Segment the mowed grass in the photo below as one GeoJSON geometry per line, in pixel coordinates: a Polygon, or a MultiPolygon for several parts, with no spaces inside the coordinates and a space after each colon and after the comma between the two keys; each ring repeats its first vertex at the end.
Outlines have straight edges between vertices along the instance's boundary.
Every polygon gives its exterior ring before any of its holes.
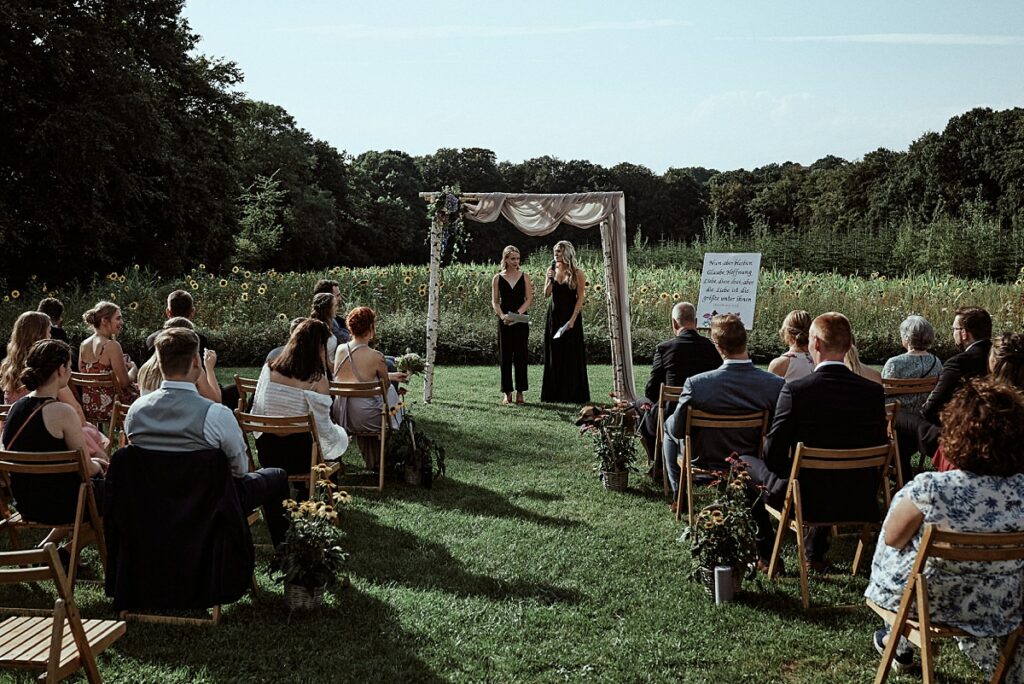
{"type": "MultiPolygon", "coordinates": [[[[801,610],[797,577],[747,583],[737,603],[716,607],[687,575],[688,559],[659,486],[633,475],[628,493],[605,492],[591,469],[590,449],[571,423],[577,407],[538,404],[541,370],[532,367],[527,406],[500,407],[497,368],[438,368],[433,404],[422,405],[422,382],[416,378],[411,385],[414,414],[448,449],[448,474],[429,491],[390,481],[383,495],[358,493],[343,516],[352,586],[329,593],[324,608],[308,614],[287,614],[281,587],[267,576],[268,550],[258,551],[259,594],[226,607],[222,624],[214,628],[130,623],[127,635],[99,660],[106,681],[141,682],[577,682],[870,682],[878,661],[869,639],[878,622],[863,604],[866,568],[856,579],[842,573],[811,581],[813,611],[801,610]]],[[[980,678],[953,647],[946,647],[937,662],[942,681],[967,683],[980,678]]],[[[81,583],[76,596],[86,617],[110,617],[111,605],[98,584],[81,583]]],[[[52,605],[52,593],[39,587],[5,587],[2,605],[52,605]]],[[[591,367],[592,398],[600,400],[611,385],[611,367],[591,367]]],[[[833,548],[833,561],[848,568],[853,545],[840,542],[833,548]]],[[[221,369],[223,382],[235,372],[253,376],[255,369],[221,369]]],[[[96,552],[89,550],[94,577],[99,573],[96,552]]],[[[891,681],[917,682],[920,675],[909,674],[891,681]]],[[[345,459],[354,465],[359,459],[353,447],[345,459]]],[[[786,565],[796,568],[791,542],[786,565]]]]}

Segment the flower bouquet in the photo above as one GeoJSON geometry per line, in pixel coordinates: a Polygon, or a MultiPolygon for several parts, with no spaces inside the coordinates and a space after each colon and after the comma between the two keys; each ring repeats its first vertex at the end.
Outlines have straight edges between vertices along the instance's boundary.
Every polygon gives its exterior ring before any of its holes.
{"type": "Polygon", "coordinates": [[[338,508],[349,503],[351,498],[345,491],[336,491],[336,485],[327,478],[328,467],[322,464],[315,467],[317,483],[310,499],[299,503],[292,499],[284,500],[283,505],[290,518],[290,525],[281,549],[279,581],[283,581],[286,588],[286,601],[290,608],[303,607],[308,608],[320,602],[324,589],[335,583],[347,557],[340,545],[342,538],[338,508]]]}
{"type": "Polygon", "coordinates": [[[608,408],[593,406],[584,407],[577,422],[581,434],[589,435],[593,441],[595,461],[592,469],[599,473],[604,486],[615,491],[624,491],[628,485],[628,475],[630,471],[636,471],[636,411],[626,402],[616,402],[615,406],[608,408]]]}
{"type": "Polygon", "coordinates": [[[422,374],[425,369],[425,364],[423,360],[418,354],[414,353],[407,349],[405,354],[397,358],[395,361],[397,371],[413,375],[422,374]]]}

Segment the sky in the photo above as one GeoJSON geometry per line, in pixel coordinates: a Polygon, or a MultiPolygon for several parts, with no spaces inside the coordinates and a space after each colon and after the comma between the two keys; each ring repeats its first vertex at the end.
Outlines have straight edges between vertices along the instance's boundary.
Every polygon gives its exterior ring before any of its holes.
{"type": "Polygon", "coordinates": [[[475,1],[187,0],[184,15],[201,39],[199,52],[237,62],[246,76],[241,88],[249,97],[282,105],[310,134],[352,154],[391,148],[422,156],[443,147],[484,147],[511,163],[546,155],[612,166],[621,162],[641,163],[659,174],[672,167],[748,168],[787,161],[809,164],[830,153],[853,161],[880,147],[901,150],[928,131],[941,131],[950,117],[980,106],[1002,109],[1024,105],[1024,1],[1012,0],[805,2],[697,2],[641,0],[475,1]]]}

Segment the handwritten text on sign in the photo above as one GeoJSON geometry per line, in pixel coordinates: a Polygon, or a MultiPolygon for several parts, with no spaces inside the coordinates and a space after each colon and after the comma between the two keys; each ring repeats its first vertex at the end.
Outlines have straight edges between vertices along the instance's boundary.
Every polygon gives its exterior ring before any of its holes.
{"type": "Polygon", "coordinates": [[[714,315],[729,313],[739,315],[746,329],[751,329],[754,319],[756,296],[761,257],[761,253],[706,253],[701,277],[697,316],[699,327],[709,327],[711,319],[714,315]]]}

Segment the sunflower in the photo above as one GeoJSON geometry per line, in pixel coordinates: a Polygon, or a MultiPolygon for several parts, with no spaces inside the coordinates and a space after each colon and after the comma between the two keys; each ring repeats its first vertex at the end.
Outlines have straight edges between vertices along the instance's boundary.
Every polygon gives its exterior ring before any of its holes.
{"type": "Polygon", "coordinates": [[[190,287],[193,289],[197,289],[199,288],[199,284],[197,281],[193,280],[189,282],[190,287]]]}
{"type": "Polygon", "coordinates": [[[20,291],[15,289],[11,293],[11,295],[10,295],[12,299],[18,299],[20,296],[20,291]]]}
{"type": "Polygon", "coordinates": [[[360,287],[368,285],[369,282],[368,279],[360,279],[362,280],[358,281],[357,286],[361,286],[360,287]]]}
{"type": "Polygon", "coordinates": [[[201,270],[205,270],[206,266],[202,263],[198,265],[198,269],[201,270]]]}
{"type": "Polygon", "coordinates": [[[283,322],[288,320],[287,315],[282,312],[277,315],[277,319],[283,322]]]}
{"type": "Polygon", "coordinates": [[[248,301],[249,297],[248,292],[243,292],[241,296],[241,301],[248,301]]]}
{"type": "Polygon", "coordinates": [[[599,293],[603,291],[603,286],[600,284],[596,284],[594,287],[594,291],[599,293]]]}
{"type": "Polygon", "coordinates": [[[650,289],[646,286],[642,286],[640,289],[640,293],[643,294],[647,294],[649,290],[650,289]]]}
{"type": "Polygon", "coordinates": [[[245,282],[244,281],[241,285],[241,289],[244,291],[245,291],[249,289],[249,283],[245,282]]]}
{"type": "Polygon", "coordinates": [[[659,298],[663,301],[667,301],[671,298],[670,297],[669,293],[665,292],[661,292],[659,296],[659,298]]]}
{"type": "Polygon", "coordinates": [[[679,301],[681,298],[681,294],[677,292],[673,293],[672,297],[674,301],[679,301]]]}
{"type": "Polygon", "coordinates": [[[30,277],[32,281],[36,281],[37,280],[37,276],[36,274],[32,274],[30,277]]]}
{"type": "Polygon", "coordinates": [[[243,276],[246,280],[247,279],[251,277],[251,272],[247,270],[245,272],[244,270],[243,276]]]}
{"type": "Polygon", "coordinates": [[[232,273],[235,274],[239,273],[240,269],[237,265],[232,267],[232,273]]]}
{"type": "Polygon", "coordinates": [[[133,270],[138,271],[140,270],[140,266],[137,264],[133,264],[133,270]]]}
{"type": "Polygon", "coordinates": [[[261,284],[257,290],[258,294],[263,295],[265,295],[267,291],[267,287],[263,284],[261,284]]]}
{"type": "Polygon", "coordinates": [[[126,281],[126,277],[125,275],[121,275],[117,278],[118,282],[123,283],[126,281]]]}
{"type": "Polygon", "coordinates": [[[403,279],[404,284],[408,285],[412,283],[412,277],[408,275],[406,275],[403,279]]]}
{"type": "Polygon", "coordinates": [[[228,283],[228,281],[227,280],[222,278],[219,282],[219,287],[223,288],[227,287],[228,283]]]}
{"type": "Polygon", "coordinates": [[[136,301],[134,301],[130,303],[128,308],[133,311],[138,309],[140,304],[136,301]]]}
{"type": "Polygon", "coordinates": [[[3,298],[3,300],[5,303],[10,301],[10,297],[8,295],[4,295],[3,298]]]}

